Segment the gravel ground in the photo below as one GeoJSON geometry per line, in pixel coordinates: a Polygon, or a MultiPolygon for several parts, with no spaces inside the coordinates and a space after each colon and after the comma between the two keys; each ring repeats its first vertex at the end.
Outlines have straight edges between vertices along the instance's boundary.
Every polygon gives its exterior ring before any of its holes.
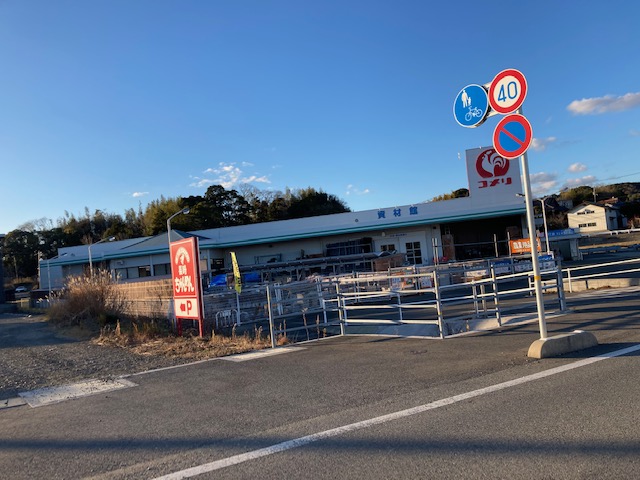
{"type": "Polygon", "coordinates": [[[81,339],[50,326],[44,316],[24,316],[16,314],[0,314],[0,400],[16,397],[18,393],[46,387],[63,385],[86,379],[102,379],[190,362],[185,359],[151,355],[137,355],[123,348],[94,345],[87,339],[81,339]]]}

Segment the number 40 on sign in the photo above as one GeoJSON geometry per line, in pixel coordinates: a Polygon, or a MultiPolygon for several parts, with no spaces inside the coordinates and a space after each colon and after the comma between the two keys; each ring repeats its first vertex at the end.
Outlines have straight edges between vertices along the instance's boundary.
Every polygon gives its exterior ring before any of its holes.
{"type": "Polygon", "coordinates": [[[527,84],[525,76],[519,71],[515,69],[508,69],[500,72],[491,83],[488,95],[491,108],[496,112],[500,114],[508,114],[514,112],[519,109],[526,97],[527,91],[527,84]]]}

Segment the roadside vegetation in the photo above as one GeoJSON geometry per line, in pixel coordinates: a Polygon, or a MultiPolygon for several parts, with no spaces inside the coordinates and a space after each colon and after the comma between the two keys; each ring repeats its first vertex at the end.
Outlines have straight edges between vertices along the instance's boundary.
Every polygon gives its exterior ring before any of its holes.
{"type": "MultiPolygon", "coordinates": [[[[202,338],[197,336],[196,332],[186,329],[183,336],[175,335],[166,319],[130,318],[124,314],[124,300],[108,271],[98,271],[92,276],[72,277],[64,291],[52,297],[48,315],[51,323],[77,336],[88,338],[95,344],[107,347],[124,348],[140,355],[159,355],[192,359],[196,360],[224,356],[267,348],[271,346],[270,338],[259,328],[238,335],[235,329],[225,332],[215,332],[210,329],[208,335],[202,338]]],[[[279,345],[289,343],[285,334],[276,339],[279,345]]]]}

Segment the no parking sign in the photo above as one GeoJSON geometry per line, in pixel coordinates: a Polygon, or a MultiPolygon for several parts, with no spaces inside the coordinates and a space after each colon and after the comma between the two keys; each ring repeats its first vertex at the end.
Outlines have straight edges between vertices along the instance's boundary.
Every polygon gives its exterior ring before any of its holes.
{"type": "Polygon", "coordinates": [[[503,118],[497,125],[493,134],[493,145],[496,152],[506,159],[512,159],[520,156],[527,150],[531,143],[532,139],[532,128],[529,122],[524,116],[517,114],[511,114],[503,118]]]}

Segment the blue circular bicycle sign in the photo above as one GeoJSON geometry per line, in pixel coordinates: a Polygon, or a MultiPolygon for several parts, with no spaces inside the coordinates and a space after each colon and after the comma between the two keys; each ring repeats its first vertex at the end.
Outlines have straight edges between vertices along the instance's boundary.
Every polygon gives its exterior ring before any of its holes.
{"type": "Polygon", "coordinates": [[[458,124],[464,127],[472,128],[478,126],[484,122],[489,111],[489,101],[487,92],[484,87],[476,84],[470,84],[463,88],[456,97],[453,107],[454,116],[458,124]]]}

